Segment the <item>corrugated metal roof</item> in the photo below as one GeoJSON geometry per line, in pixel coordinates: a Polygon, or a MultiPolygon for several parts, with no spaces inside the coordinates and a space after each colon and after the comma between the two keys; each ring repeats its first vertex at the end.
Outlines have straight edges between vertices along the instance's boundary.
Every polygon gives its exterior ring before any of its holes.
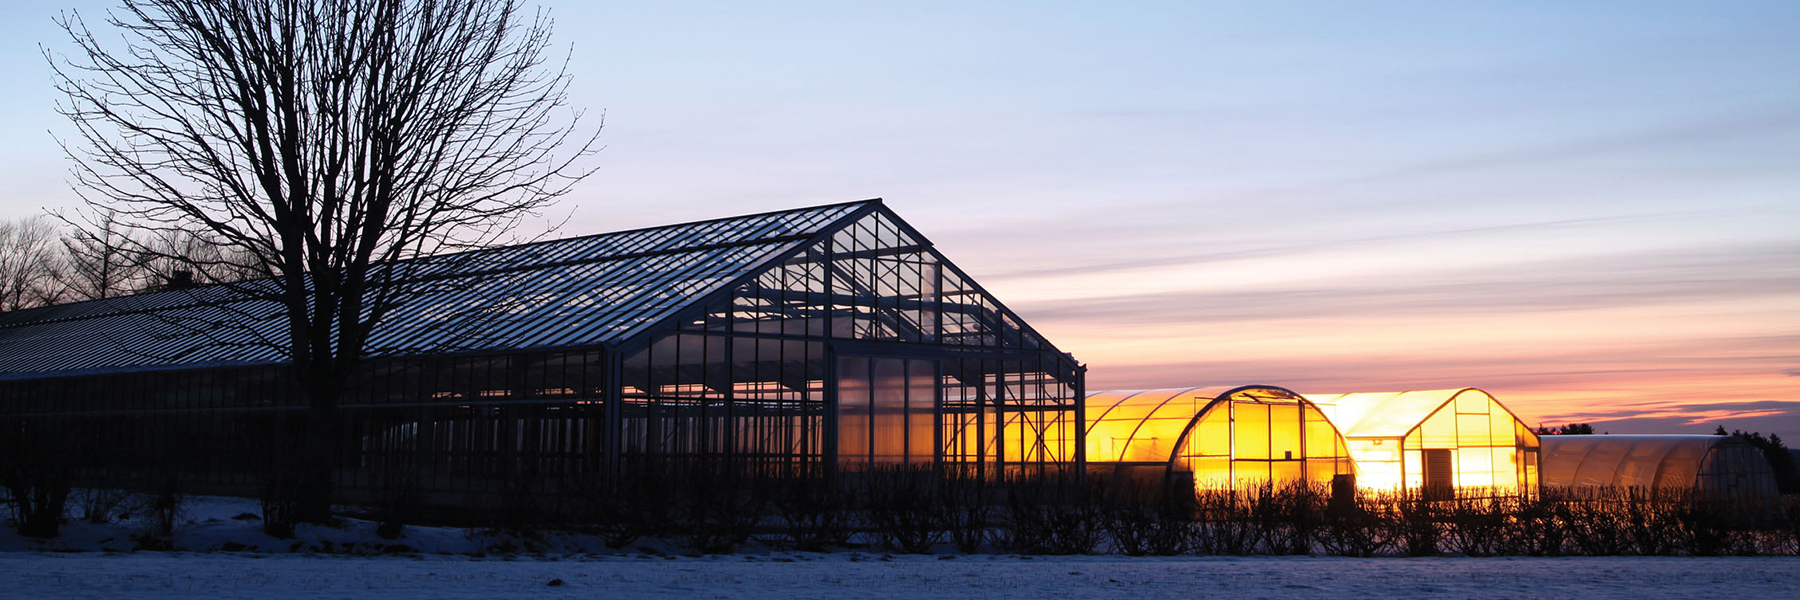
{"type": "MultiPolygon", "coordinates": [[[[878,199],[541,242],[414,259],[396,267],[409,295],[404,308],[388,316],[370,335],[369,356],[391,356],[458,350],[586,346],[617,343],[670,316],[777,257],[835,229],[878,199]]],[[[252,282],[231,287],[217,286],[145,294],[0,314],[0,374],[227,363],[264,363],[284,360],[285,322],[278,304],[257,298],[253,288],[273,282],[252,282]]]]}

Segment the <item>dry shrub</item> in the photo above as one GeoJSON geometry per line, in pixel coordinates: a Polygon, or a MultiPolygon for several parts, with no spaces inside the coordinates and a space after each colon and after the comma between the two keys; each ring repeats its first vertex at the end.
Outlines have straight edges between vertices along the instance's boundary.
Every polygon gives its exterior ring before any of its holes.
{"type": "Polygon", "coordinates": [[[1367,494],[1358,492],[1346,502],[1337,502],[1326,511],[1323,525],[1318,532],[1318,543],[1325,553],[1338,556],[1370,557],[1384,555],[1393,552],[1393,541],[1386,535],[1387,529],[1386,520],[1391,518],[1395,509],[1391,497],[1378,494],[1367,494]]]}
{"type": "Polygon", "coordinates": [[[1202,489],[1195,492],[1194,509],[1194,520],[1189,530],[1188,547],[1190,552],[1205,555],[1244,555],[1253,553],[1258,544],[1260,531],[1256,523],[1249,519],[1245,500],[1233,489],[1202,489]]]}
{"type": "Polygon", "coordinates": [[[1384,536],[1394,544],[1397,553],[1406,556],[1428,556],[1440,553],[1443,534],[1443,509],[1438,500],[1428,499],[1427,495],[1412,491],[1394,493],[1392,501],[1392,509],[1386,512],[1384,536]]]}
{"type": "Polygon", "coordinates": [[[118,517],[121,511],[127,508],[134,494],[125,489],[91,487],[76,489],[71,492],[70,499],[79,513],[81,519],[89,523],[98,524],[110,523],[118,517]]]}
{"type": "Polygon", "coordinates": [[[156,536],[166,540],[172,537],[174,530],[186,513],[187,496],[183,491],[179,479],[167,476],[154,491],[137,495],[137,505],[143,513],[149,516],[151,529],[145,534],[156,536]]]}
{"type": "Polygon", "coordinates": [[[1273,555],[1302,555],[1311,553],[1314,539],[1323,525],[1326,495],[1322,486],[1305,482],[1292,482],[1279,485],[1265,483],[1250,491],[1251,515],[1258,528],[1257,538],[1261,540],[1260,552],[1273,555]]]}
{"type": "Polygon", "coordinates": [[[1184,553],[1189,542],[1193,513],[1191,496],[1187,491],[1187,483],[1181,481],[1182,488],[1178,490],[1167,484],[1146,489],[1106,490],[1106,502],[1102,512],[1105,533],[1110,537],[1112,551],[1132,556],[1153,555],[1166,556],[1184,553]]]}
{"type": "Polygon", "coordinates": [[[1565,554],[1571,541],[1572,518],[1570,514],[1570,500],[1568,491],[1560,488],[1544,488],[1537,495],[1519,499],[1510,535],[1512,542],[1509,546],[1513,553],[1535,556],[1559,556],[1565,554]]]}
{"type": "Polygon", "coordinates": [[[940,504],[945,535],[960,553],[972,553],[978,551],[988,539],[990,529],[994,524],[994,507],[988,496],[989,487],[978,475],[957,471],[947,471],[939,482],[940,504]]]}
{"type": "Polygon", "coordinates": [[[1781,497],[1776,504],[1768,509],[1773,513],[1765,526],[1767,538],[1765,554],[1791,555],[1800,554],[1800,494],[1786,494],[1781,497]]]}
{"type": "Polygon", "coordinates": [[[18,533],[27,537],[50,538],[59,535],[73,481],[73,463],[66,440],[57,435],[58,428],[50,424],[39,426],[15,421],[0,423],[0,483],[5,489],[5,499],[18,533]]]}
{"type": "Polygon", "coordinates": [[[1447,550],[1469,556],[1493,556],[1509,553],[1514,546],[1511,525],[1517,511],[1514,497],[1493,490],[1467,490],[1452,499],[1438,502],[1444,523],[1443,532],[1447,550]]]}
{"type": "Polygon", "coordinates": [[[1006,517],[1002,522],[997,542],[1011,551],[1027,554],[1090,554],[1100,544],[1101,526],[1100,494],[1073,475],[1057,473],[1037,476],[1012,476],[1006,482],[1006,517]]]}
{"type": "Polygon", "coordinates": [[[1624,495],[1612,504],[1614,508],[1623,512],[1619,520],[1623,522],[1631,553],[1648,556],[1673,554],[1676,549],[1683,545],[1681,541],[1687,532],[1685,523],[1679,518],[1692,498],[1691,493],[1674,490],[1663,490],[1641,487],[1621,488],[1624,495]]]}
{"type": "Polygon", "coordinates": [[[1571,540],[1577,553],[1592,556],[1608,556],[1626,554],[1633,547],[1629,538],[1630,524],[1625,521],[1625,511],[1619,509],[1618,489],[1589,489],[1571,490],[1568,502],[1569,530],[1571,540]]]}
{"type": "Polygon", "coordinates": [[[655,461],[634,462],[623,464],[616,479],[609,480],[600,476],[580,478],[574,485],[581,490],[584,501],[577,505],[581,529],[598,535],[609,548],[622,548],[642,537],[666,535],[673,532],[678,488],[675,471],[664,463],[655,461]]]}
{"type": "Polygon", "coordinates": [[[763,499],[765,495],[753,477],[722,462],[686,467],[680,480],[685,483],[677,494],[674,528],[690,551],[699,553],[714,554],[731,552],[749,539],[765,510],[763,499]]]}
{"type": "Polygon", "coordinates": [[[897,466],[878,468],[862,474],[865,486],[870,527],[881,544],[892,550],[904,553],[927,553],[942,538],[944,531],[944,514],[937,489],[936,473],[927,468],[897,466]]]}
{"type": "Polygon", "coordinates": [[[853,501],[851,493],[840,483],[818,475],[808,475],[779,482],[770,496],[770,504],[778,518],[781,541],[795,550],[817,552],[846,545],[853,531],[851,513],[853,501]]]}

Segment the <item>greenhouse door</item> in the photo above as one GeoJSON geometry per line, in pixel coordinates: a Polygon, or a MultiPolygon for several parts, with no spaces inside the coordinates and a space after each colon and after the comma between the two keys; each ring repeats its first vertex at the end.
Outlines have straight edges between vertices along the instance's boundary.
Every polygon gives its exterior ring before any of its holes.
{"type": "Polygon", "coordinates": [[[840,465],[933,465],[937,455],[938,361],[887,357],[839,356],[837,365],[838,451],[840,465]]]}
{"type": "Polygon", "coordinates": [[[1424,459],[1423,471],[1424,493],[1429,499],[1448,499],[1454,497],[1454,465],[1451,449],[1427,449],[1423,451],[1424,459]]]}

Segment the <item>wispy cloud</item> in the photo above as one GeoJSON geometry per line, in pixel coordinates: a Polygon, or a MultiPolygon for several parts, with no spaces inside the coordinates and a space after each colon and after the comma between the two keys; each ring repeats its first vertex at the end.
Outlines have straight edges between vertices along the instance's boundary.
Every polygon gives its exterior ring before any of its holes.
{"type": "Polygon", "coordinates": [[[1361,319],[1428,314],[1481,314],[1580,310],[1675,303],[1726,298],[1800,297],[1800,246],[1754,245],[1703,251],[1678,251],[1533,262],[1435,274],[1435,278],[1401,282],[1326,275],[1300,284],[1252,289],[1209,290],[1209,282],[1170,282],[1184,289],[1137,294],[1028,302],[1033,321],[1078,320],[1090,323],[1199,323],[1252,320],[1318,320],[1361,319]]]}
{"type": "MultiPolygon", "coordinates": [[[[1069,276],[1166,266],[1258,258],[1266,258],[1395,243],[1455,239],[1484,234],[1549,230],[1647,220],[1680,218],[1693,215],[1658,214],[1652,215],[1617,216],[1546,221],[1448,229],[1429,229],[1356,236],[1326,240],[1305,240],[1273,234],[1266,238],[1268,243],[1260,247],[1245,247],[1235,244],[1195,244],[1203,249],[1194,252],[1189,245],[1167,252],[1126,254],[1104,261],[1002,271],[988,276],[994,280],[1049,276],[1069,276]]],[[[1072,229],[1080,229],[1084,234],[1098,238],[1115,235],[1127,240],[1144,230],[1182,228],[1188,225],[1164,221],[1114,229],[1095,227],[1093,221],[1070,221],[1067,225],[1072,229]]],[[[1038,230],[1033,234],[1042,235],[1049,232],[1038,230]]]]}
{"type": "Polygon", "coordinates": [[[1411,178],[1434,174],[1557,163],[1600,155],[1684,146],[1751,137],[1783,135],[1800,129],[1800,112],[1789,106],[1778,106],[1758,111],[1747,111],[1715,116],[1695,118],[1682,122],[1658,124],[1631,131],[1585,139],[1513,149],[1477,153],[1446,160],[1425,162],[1360,177],[1358,181],[1371,182],[1411,178]]]}

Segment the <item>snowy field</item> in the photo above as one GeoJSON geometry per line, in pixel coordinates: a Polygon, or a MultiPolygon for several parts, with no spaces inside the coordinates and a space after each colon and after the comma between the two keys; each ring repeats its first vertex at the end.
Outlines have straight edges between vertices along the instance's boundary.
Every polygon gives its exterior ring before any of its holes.
{"type": "Polygon", "coordinates": [[[162,553],[115,554],[0,553],[0,596],[12,598],[550,598],[1118,598],[1545,598],[1587,600],[1642,598],[1793,598],[1800,594],[1800,561],[1793,558],[1439,558],[1415,559],[1273,558],[1172,558],[963,556],[952,559],[910,556],[882,560],[880,555],[843,553],[826,555],[742,555],[701,558],[638,557],[481,559],[458,556],[383,557],[162,553]]]}
{"type": "Polygon", "coordinates": [[[0,526],[0,598],[704,598],[1116,598],[1554,598],[1560,600],[1721,597],[1800,598],[1800,557],[1726,558],[1461,558],[1211,557],[1135,558],[1114,556],[906,555],[849,551],[819,554],[751,547],[736,555],[694,557],[666,543],[642,543],[619,551],[582,537],[554,536],[525,540],[452,528],[409,527],[401,540],[379,540],[372,523],[350,519],[341,527],[302,527],[291,540],[262,535],[254,501],[226,498],[196,498],[189,501],[171,541],[176,551],[131,551],[147,526],[141,515],[106,524],[72,523],[54,540],[27,540],[0,526]]]}

